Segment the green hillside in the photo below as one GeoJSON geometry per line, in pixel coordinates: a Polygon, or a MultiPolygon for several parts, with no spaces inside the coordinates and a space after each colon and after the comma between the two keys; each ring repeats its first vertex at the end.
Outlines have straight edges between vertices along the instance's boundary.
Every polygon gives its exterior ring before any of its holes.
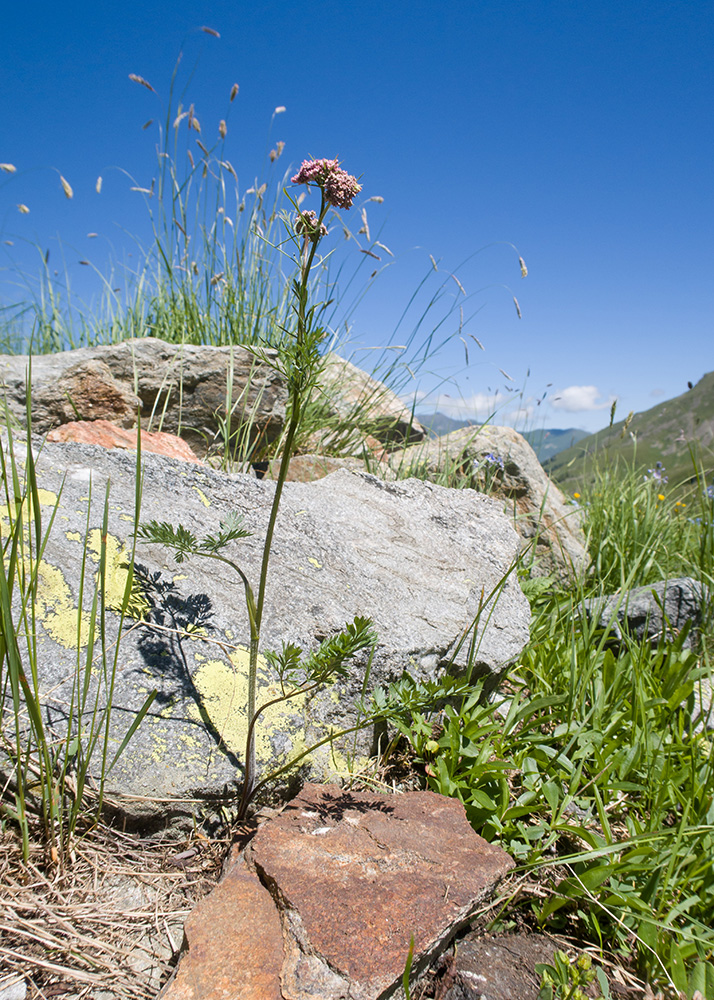
{"type": "Polygon", "coordinates": [[[635,414],[629,423],[624,419],[607,428],[585,438],[577,444],[560,452],[545,463],[546,472],[567,492],[576,490],[591,480],[593,456],[597,455],[598,461],[613,460],[618,456],[643,468],[653,468],[658,461],[665,467],[670,486],[692,478],[693,470],[690,448],[694,449],[698,459],[709,473],[714,469],[714,372],[706,374],[692,389],[679,396],[659,404],[644,412],[635,414]]]}

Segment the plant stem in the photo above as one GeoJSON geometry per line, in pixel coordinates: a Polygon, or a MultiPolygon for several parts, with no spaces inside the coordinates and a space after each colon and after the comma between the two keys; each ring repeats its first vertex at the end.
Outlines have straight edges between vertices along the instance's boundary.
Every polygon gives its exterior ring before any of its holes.
{"type": "MultiPolygon", "coordinates": [[[[298,300],[297,315],[296,346],[289,372],[290,398],[290,420],[281,459],[264,542],[254,624],[252,622],[249,667],[247,705],[248,730],[246,739],[245,770],[242,793],[237,818],[242,819],[255,790],[255,778],[256,772],[254,722],[256,714],[257,673],[261,623],[267,585],[267,576],[274,531],[284,483],[286,479],[295,439],[301,420],[303,396],[306,388],[309,384],[315,355],[308,337],[308,319],[307,315],[308,283],[319,240],[306,238],[301,260],[300,280],[294,290],[298,300]]],[[[317,232],[327,211],[328,205],[323,192],[317,232]]]]}

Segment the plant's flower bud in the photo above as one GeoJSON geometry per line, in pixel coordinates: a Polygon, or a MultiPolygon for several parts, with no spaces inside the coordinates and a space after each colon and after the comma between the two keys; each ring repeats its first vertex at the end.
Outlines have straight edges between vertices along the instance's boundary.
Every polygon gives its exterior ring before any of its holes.
{"type": "Polygon", "coordinates": [[[305,211],[297,214],[294,221],[294,225],[296,234],[305,236],[314,241],[327,234],[328,230],[324,223],[319,223],[318,217],[314,211],[305,211]]]}

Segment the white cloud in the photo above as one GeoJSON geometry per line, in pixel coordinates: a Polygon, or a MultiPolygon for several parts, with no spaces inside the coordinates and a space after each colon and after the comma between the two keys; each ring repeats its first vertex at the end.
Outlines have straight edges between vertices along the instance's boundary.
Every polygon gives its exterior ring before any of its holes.
{"type": "Polygon", "coordinates": [[[580,386],[574,385],[558,391],[550,401],[552,408],[569,412],[595,411],[605,409],[611,406],[616,397],[612,396],[605,400],[599,399],[601,393],[596,386],[580,386]]]}
{"type": "MultiPolygon", "coordinates": [[[[494,393],[477,393],[468,397],[462,396],[452,396],[446,393],[427,393],[419,391],[414,394],[416,401],[416,408],[421,412],[426,413],[439,412],[456,419],[479,419],[484,420],[496,411],[498,411],[512,401],[512,397],[505,393],[498,391],[494,393]]],[[[404,399],[406,405],[411,405],[411,399],[404,399]]]]}
{"type": "Polygon", "coordinates": [[[410,407],[416,398],[416,412],[427,414],[438,412],[455,419],[483,422],[490,420],[492,424],[513,426],[519,428],[529,425],[536,414],[535,402],[531,397],[523,399],[519,394],[510,394],[497,390],[491,393],[476,393],[470,396],[452,396],[448,393],[424,392],[419,390],[410,397],[404,397],[403,402],[410,407]]]}

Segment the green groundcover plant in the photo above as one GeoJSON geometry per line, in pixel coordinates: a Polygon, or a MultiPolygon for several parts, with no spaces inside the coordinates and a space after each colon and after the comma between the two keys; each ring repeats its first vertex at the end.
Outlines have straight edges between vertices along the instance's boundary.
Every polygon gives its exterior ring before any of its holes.
{"type": "MultiPolygon", "coordinates": [[[[531,640],[494,699],[485,699],[482,687],[449,677],[426,687],[404,677],[384,700],[384,708],[401,738],[408,741],[431,788],[461,800],[474,827],[489,840],[499,842],[538,882],[538,893],[506,905],[500,919],[505,927],[525,905],[537,927],[578,936],[630,963],[639,974],[675,996],[714,995],[714,741],[710,738],[711,618],[707,615],[706,588],[711,588],[714,490],[697,474],[686,499],[667,499],[660,467],[645,480],[634,467],[627,477],[602,470],[591,493],[579,496],[591,554],[590,570],[565,590],[546,579],[521,580],[532,604],[531,640]],[[703,585],[705,599],[699,637],[671,631],[654,644],[625,634],[619,642],[585,613],[584,599],[612,592],[611,579],[629,588],[687,573],[703,585]]],[[[543,995],[568,996],[567,989],[580,988],[562,962],[543,995]]]]}

